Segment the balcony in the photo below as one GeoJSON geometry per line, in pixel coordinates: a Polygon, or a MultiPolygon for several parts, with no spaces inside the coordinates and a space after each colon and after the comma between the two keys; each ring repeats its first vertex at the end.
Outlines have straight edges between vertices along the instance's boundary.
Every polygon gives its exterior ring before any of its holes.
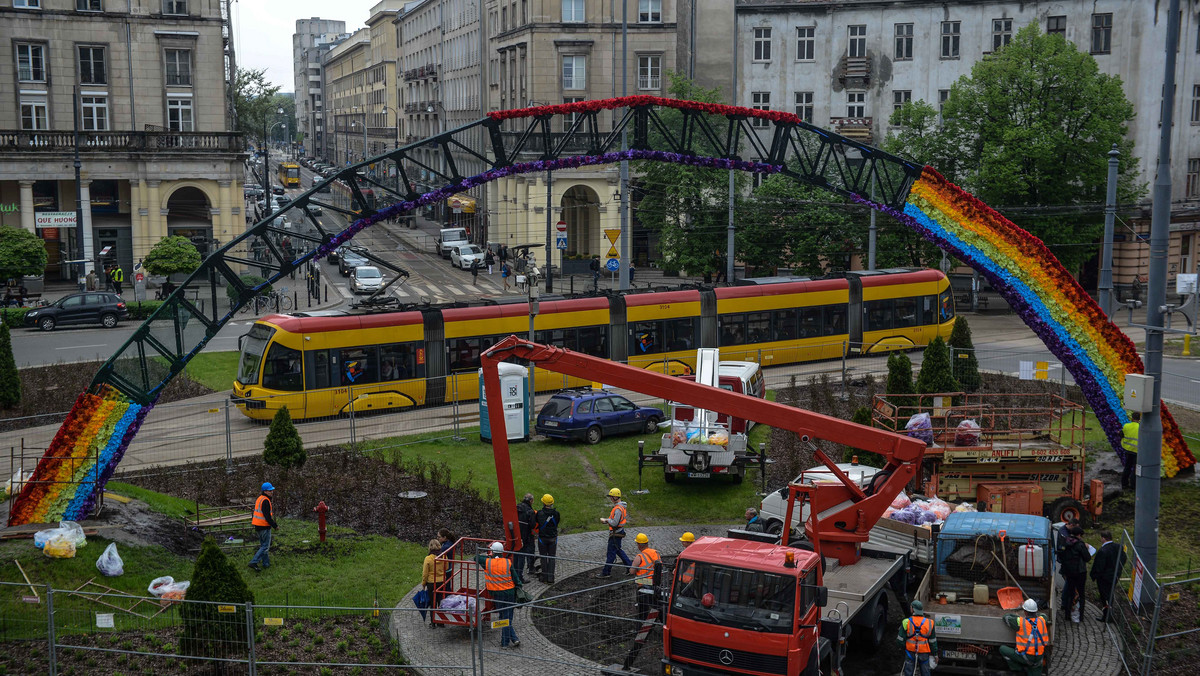
{"type": "Polygon", "coordinates": [[[438,75],[438,66],[434,64],[427,64],[416,68],[404,70],[403,77],[405,81],[411,81],[429,78],[436,79],[438,75]]]}
{"type": "Polygon", "coordinates": [[[838,117],[830,119],[830,124],[835,132],[853,140],[868,144],[873,143],[873,117],[838,117]]]}
{"type": "Polygon", "coordinates": [[[639,76],[638,81],[638,86],[639,90],[654,90],[656,91],[661,90],[661,77],[643,77],[639,76]]]}
{"type": "Polygon", "coordinates": [[[866,88],[870,83],[870,60],[866,57],[843,57],[838,73],[839,79],[844,86],[851,89],[866,88]]]}
{"type": "MultiPolygon", "coordinates": [[[[201,153],[239,153],[246,150],[242,134],[233,132],[112,131],[108,132],[80,132],[80,153],[97,152],[120,152],[139,153],[180,150],[201,153]]],[[[75,147],[73,131],[46,131],[0,130],[0,153],[34,153],[45,154],[73,152],[75,147]]]]}

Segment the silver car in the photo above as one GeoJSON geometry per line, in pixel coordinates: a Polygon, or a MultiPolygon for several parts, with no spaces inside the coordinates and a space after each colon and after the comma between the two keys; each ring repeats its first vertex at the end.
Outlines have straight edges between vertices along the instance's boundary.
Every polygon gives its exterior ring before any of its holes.
{"type": "Polygon", "coordinates": [[[371,266],[358,266],[353,269],[350,276],[350,287],[352,292],[356,294],[365,293],[372,293],[379,290],[382,286],[383,282],[383,276],[377,267],[371,266]]]}
{"type": "Polygon", "coordinates": [[[470,244],[458,246],[451,250],[451,264],[464,270],[469,270],[473,262],[478,260],[481,266],[485,256],[485,252],[477,245],[470,244]]]}

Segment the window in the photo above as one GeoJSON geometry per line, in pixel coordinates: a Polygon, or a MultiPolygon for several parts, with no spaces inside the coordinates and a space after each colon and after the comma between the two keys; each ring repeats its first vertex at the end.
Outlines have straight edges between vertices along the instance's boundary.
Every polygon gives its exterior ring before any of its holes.
{"type": "Polygon", "coordinates": [[[188,13],[187,4],[187,0],[163,0],[163,13],[170,15],[185,15],[188,13]]]}
{"type": "Polygon", "coordinates": [[[639,0],[639,23],[661,23],[661,10],[662,0],[639,0]]]}
{"type": "Polygon", "coordinates": [[[1011,43],[1012,35],[1012,29],[1013,19],[994,19],[992,22],[992,51],[995,52],[1011,43]]]}
{"type": "Polygon", "coordinates": [[[97,12],[102,11],[102,0],[76,0],[76,7],[77,11],[95,11],[97,12]]]}
{"type": "Polygon", "coordinates": [[[630,357],[671,351],[694,350],[697,317],[684,318],[630,323],[630,357]]]}
{"type": "Polygon", "coordinates": [[[107,96],[81,96],[81,107],[83,130],[88,131],[108,131],[108,119],[107,96]]]}
{"type": "Polygon", "coordinates": [[[586,62],[584,56],[564,56],[562,60],[563,89],[570,90],[580,90],[586,88],[586,62]]]}
{"type": "Polygon", "coordinates": [[[81,84],[103,85],[107,83],[107,77],[105,59],[105,51],[104,47],[80,46],[78,50],[79,60],[79,80],[81,84]]]}
{"type": "Polygon", "coordinates": [[[893,105],[893,111],[895,112],[901,110],[904,104],[911,102],[912,98],[912,94],[911,90],[894,90],[893,93],[894,100],[893,105]]]}
{"type": "Polygon", "coordinates": [[[13,8],[22,8],[37,9],[41,8],[41,0],[13,0],[13,8]]]}
{"type": "Polygon", "coordinates": [[[961,22],[957,21],[943,21],[941,24],[941,58],[946,59],[955,59],[959,58],[960,46],[960,30],[961,22]]]}
{"type": "Polygon", "coordinates": [[[913,44],[914,24],[910,23],[899,23],[894,25],[895,35],[895,49],[894,60],[911,60],[913,57],[913,44]]]}
{"type": "Polygon", "coordinates": [[[812,123],[814,118],[814,108],[813,103],[814,97],[814,93],[809,90],[804,92],[795,92],[795,114],[806,122],[812,123]]]}
{"type": "Polygon", "coordinates": [[[342,386],[355,386],[378,382],[378,369],[377,348],[373,346],[347,349],[340,350],[340,382],[342,386]]]}
{"type": "Polygon", "coordinates": [[[772,29],[768,27],[766,28],[753,28],[753,35],[754,61],[771,61],[771,45],[772,29]]]}
{"type": "Polygon", "coordinates": [[[46,82],[44,51],[44,46],[39,44],[17,44],[18,80],[22,82],[46,82]]]}
{"type": "Polygon", "coordinates": [[[854,118],[861,118],[865,116],[865,97],[866,93],[863,91],[851,91],[847,93],[847,117],[854,118]]]}
{"type": "Polygon", "coordinates": [[[168,109],[168,128],[170,131],[185,132],[191,132],[195,130],[193,114],[192,102],[190,98],[177,97],[169,97],[167,101],[168,109]]]}
{"type": "Polygon", "coordinates": [[[1057,34],[1062,35],[1065,39],[1066,27],[1066,16],[1051,16],[1047,18],[1047,23],[1046,34],[1057,34]]]}
{"type": "Polygon", "coordinates": [[[852,25],[848,27],[848,56],[852,58],[860,58],[866,56],[866,25],[852,25]]]}
{"type": "Polygon", "coordinates": [[[399,343],[380,346],[380,380],[385,381],[398,380],[417,377],[423,374],[422,364],[417,364],[417,355],[422,346],[417,343],[399,343]]]}
{"type": "Polygon", "coordinates": [[[303,389],[303,380],[301,354],[299,350],[286,347],[275,341],[270,347],[263,365],[262,385],[266,388],[287,391],[299,391],[303,389]]]}
{"type": "Polygon", "coordinates": [[[1091,53],[1096,54],[1107,54],[1111,52],[1112,20],[1112,13],[1092,14],[1092,40],[1091,53]]]}
{"type": "MultiPolygon", "coordinates": [[[[770,92],[752,92],[752,108],[756,110],[770,110],[770,92]]],[[[751,120],[754,127],[770,127],[770,121],[766,119],[756,117],[751,120]]]]}
{"type": "MultiPolygon", "coordinates": [[[[571,114],[562,116],[563,132],[568,132],[578,118],[579,113],[572,112],[571,114]]],[[[586,99],[582,97],[564,97],[563,102],[565,104],[569,104],[581,102],[586,99]]]]}
{"type": "Polygon", "coordinates": [[[943,112],[945,104],[949,97],[950,93],[950,89],[943,89],[938,91],[938,100],[939,122],[940,124],[943,120],[943,112]]]}
{"type": "Polygon", "coordinates": [[[1200,123],[1200,84],[1195,84],[1193,87],[1193,95],[1191,107],[1191,114],[1190,121],[1194,124],[1200,123]]]}
{"type": "Polygon", "coordinates": [[[562,5],[562,22],[585,22],[585,13],[584,0],[563,0],[562,5]]]}
{"type": "Polygon", "coordinates": [[[796,59],[803,61],[812,61],[815,57],[815,26],[797,27],[797,44],[796,59]]]}
{"type": "Polygon", "coordinates": [[[166,65],[165,69],[167,86],[191,86],[192,81],[191,74],[190,50],[166,49],[165,54],[166,65]]]}
{"type": "Polygon", "coordinates": [[[1186,189],[1186,196],[1190,198],[1200,197],[1200,158],[1189,158],[1187,164],[1186,189]]]}
{"type": "Polygon", "coordinates": [[[22,101],[20,105],[21,115],[21,130],[48,130],[47,104],[43,99],[38,101],[22,101]]]}
{"type": "Polygon", "coordinates": [[[661,55],[642,55],[638,57],[638,88],[642,90],[661,90],[661,55]]]}

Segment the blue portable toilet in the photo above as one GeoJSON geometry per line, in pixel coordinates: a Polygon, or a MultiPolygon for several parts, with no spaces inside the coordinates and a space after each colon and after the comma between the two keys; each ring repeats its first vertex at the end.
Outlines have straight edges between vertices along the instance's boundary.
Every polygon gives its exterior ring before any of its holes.
{"type": "MultiPolygon", "coordinates": [[[[502,362],[497,365],[500,381],[507,439],[526,441],[530,438],[529,415],[528,411],[532,403],[528,386],[528,368],[515,364],[502,362]]],[[[492,437],[488,409],[488,403],[484,389],[483,369],[479,369],[479,395],[480,437],[483,442],[490,442],[492,437]]]]}

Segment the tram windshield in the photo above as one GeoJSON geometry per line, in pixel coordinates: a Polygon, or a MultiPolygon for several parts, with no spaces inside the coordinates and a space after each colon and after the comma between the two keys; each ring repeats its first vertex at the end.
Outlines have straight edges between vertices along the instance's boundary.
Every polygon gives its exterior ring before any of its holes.
{"type": "Polygon", "coordinates": [[[237,382],[243,385],[253,385],[258,383],[262,357],[267,344],[274,331],[271,327],[256,323],[247,334],[243,337],[238,371],[237,382]]]}

